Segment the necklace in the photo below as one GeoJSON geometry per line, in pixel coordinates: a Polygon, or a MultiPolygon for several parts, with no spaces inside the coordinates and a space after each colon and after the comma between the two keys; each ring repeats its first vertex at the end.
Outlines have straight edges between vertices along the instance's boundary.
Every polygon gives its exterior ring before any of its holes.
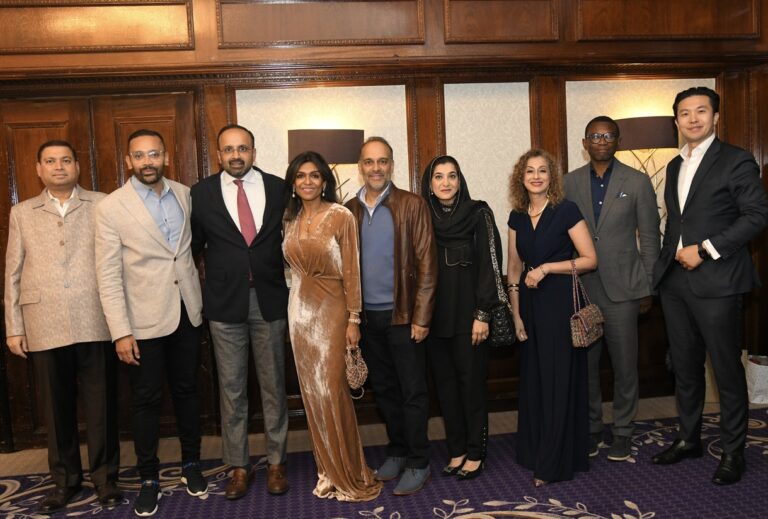
{"type": "Polygon", "coordinates": [[[549,202],[548,196],[546,200],[546,201],[543,207],[542,207],[540,211],[534,214],[532,212],[533,206],[530,202],[529,204],[528,213],[531,218],[534,218],[540,216],[546,208],[549,202]]]}
{"type": "Polygon", "coordinates": [[[310,215],[305,208],[305,215],[304,215],[306,222],[307,225],[310,226],[312,222],[312,218],[313,218],[324,211],[324,210],[321,205],[321,207],[318,211],[313,214],[310,215]]]}

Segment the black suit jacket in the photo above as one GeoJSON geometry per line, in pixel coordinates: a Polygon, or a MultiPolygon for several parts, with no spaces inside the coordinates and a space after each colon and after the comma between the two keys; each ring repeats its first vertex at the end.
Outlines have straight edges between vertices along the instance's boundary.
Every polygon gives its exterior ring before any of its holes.
{"type": "Polygon", "coordinates": [[[249,270],[253,275],[253,284],[256,290],[261,314],[267,322],[287,317],[288,291],[285,280],[282,248],[282,222],[285,192],[284,181],[278,177],[254,168],[262,174],[266,198],[263,223],[252,243],[247,244],[225,205],[221,188],[221,173],[205,178],[191,188],[192,206],[191,220],[192,226],[192,250],[195,255],[204,254],[205,280],[203,287],[203,308],[207,319],[224,322],[243,322],[247,319],[249,304],[249,270]]]}
{"type": "Polygon", "coordinates": [[[744,150],[720,141],[717,137],[704,155],[691,185],[687,200],[681,215],[677,186],[682,157],[677,156],[668,163],[665,198],[668,215],[661,253],[654,269],[654,287],[658,286],[674,260],[680,236],[684,246],[709,240],[721,256],[718,260],[707,259],[698,268],[687,272],[692,292],[698,297],[720,297],[748,292],[759,284],[748,248],[749,243],[768,223],[768,203],[760,179],[758,166],[753,156],[744,150]]]}

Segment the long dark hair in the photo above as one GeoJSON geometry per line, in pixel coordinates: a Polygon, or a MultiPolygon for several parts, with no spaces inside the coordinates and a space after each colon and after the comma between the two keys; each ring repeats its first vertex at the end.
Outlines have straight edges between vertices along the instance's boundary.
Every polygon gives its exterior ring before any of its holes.
{"type": "Polygon", "coordinates": [[[324,200],[334,203],[339,203],[336,188],[337,186],[336,179],[327,162],[319,153],[312,151],[304,151],[293,158],[286,171],[285,180],[285,206],[286,208],[283,220],[288,221],[294,220],[297,216],[303,204],[301,198],[297,196],[293,196],[293,191],[296,178],[299,168],[304,164],[309,162],[315,165],[320,173],[325,185],[322,195],[324,200]]]}

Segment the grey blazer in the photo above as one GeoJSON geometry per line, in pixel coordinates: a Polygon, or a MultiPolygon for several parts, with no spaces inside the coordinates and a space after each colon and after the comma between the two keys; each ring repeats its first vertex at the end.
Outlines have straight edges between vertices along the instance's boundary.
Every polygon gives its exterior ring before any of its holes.
{"type": "Polygon", "coordinates": [[[598,267],[596,271],[581,275],[588,292],[595,283],[601,283],[607,296],[615,303],[642,298],[652,293],[653,266],[660,253],[660,219],[654,190],[648,176],[614,159],[614,165],[598,223],[595,223],[590,184],[590,163],[565,175],[564,182],[567,197],[578,205],[588,225],[598,255],[598,267]]]}
{"type": "Polygon", "coordinates": [[[186,217],[176,250],[172,250],[130,181],[105,198],[96,208],[96,265],[100,297],[113,341],[132,334],[137,340],[164,337],[175,331],[179,324],[182,299],[192,324],[196,326],[202,323],[202,301],[199,277],[191,252],[190,189],[182,184],[167,179],[186,217]]]}
{"type": "Polygon", "coordinates": [[[106,196],[102,193],[84,190],[80,186],[64,217],[53,207],[45,190],[40,195],[13,206],[10,214],[5,276],[5,319],[7,336],[26,335],[29,351],[41,351],[83,342],[108,341],[109,333],[98,294],[94,265],[94,232],[95,210],[97,202],[106,196]]]}

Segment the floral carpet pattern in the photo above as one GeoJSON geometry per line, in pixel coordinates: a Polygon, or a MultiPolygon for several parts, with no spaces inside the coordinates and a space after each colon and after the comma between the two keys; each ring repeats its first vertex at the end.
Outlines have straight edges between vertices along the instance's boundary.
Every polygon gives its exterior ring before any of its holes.
{"type": "MultiPolygon", "coordinates": [[[[394,482],[387,483],[378,499],[365,503],[344,503],[316,498],[311,494],[316,480],[314,461],[310,452],[289,454],[288,472],[291,489],[285,496],[270,496],[265,489],[266,472],[263,458],[256,464],[257,476],[246,497],[237,501],[227,501],[223,496],[228,476],[228,467],[215,460],[203,462],[203,471],[209,481],[209,493],[201,499],[189,496],[180,481],[179,466],[164,465],[161,472],[162,497],[156,517],[204,518],[235,517],[345,519],[361,518],[382,519],[478,519],[509,518],[548,519],[626,519],[732,517],[768,517],[768,409],[755,409],[750,412],[746,456],[747,472],[739,484],[721,488],[709,482],[721,454],[719,438],[719,415],[705,415],[702,433],[706,454],[702,459],[687,460],[676,465],[660,467],[650,464],[650,457],[672,444],[676,434],[676,421],[672,419],[638,422],[632,441],[632,457],[628,463],[609,462],[604,451],[592,461],[590,471],[577,474],[574,480],[537,488],[533,486],[531,473],[514,463],[515,434],[490,436],[486,472],[474,480],[462,481],[438,475],[448,455],[444,442],[432,442],[432,479],[421,492],[405,498],[391,495],[394,482]]],[[[0,518],[32,518],[47,517],[36,512],[42,499],[54,486],[48,474],[0,479],[0,518]]],[[[92,517],[102,518],[135,517],[132,504],[141,483],[132,467],[121,470],[120,485],[125,494],[122,505],[105,509],[98,502],[88,481],[84,482],[84,489],[66,509],[55,514],[60,517],[92,517]]],[[[369,447],[366,452],[370,465],[377,466],[384,458],[383,447],[369,447]]]]}

